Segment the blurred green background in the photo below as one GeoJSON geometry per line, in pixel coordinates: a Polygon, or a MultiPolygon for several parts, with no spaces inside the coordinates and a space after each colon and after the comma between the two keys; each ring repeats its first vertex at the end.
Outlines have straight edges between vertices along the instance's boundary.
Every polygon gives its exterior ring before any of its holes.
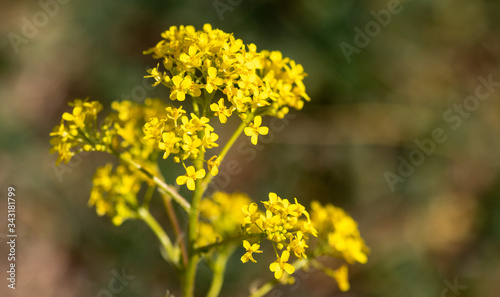
{"type": "MultiPolygon", "coordinates": [[[[497,297],[500,293],[500,99],[498,86],[490,87],[488,100],[468,99],[482,83],[478,77],[500,81],[500,2],[492,0],[404,1],[385,26],[373,26],[378,14],[394,1],[261,0],[175,1],[45,1],[47,13],[38,1],[0,1],[0,148],[1,222],[0,271],[7,270],[6,219],[6,187],[14,184],[17,194],[18,270],[16,291],[10,290],[2,272],[0,296],[103,296],[115,272],[135,276],[121,291],[108,296],[163,296],[167,289],[180,296],[177,276],[161,257],[156,238],[144,224],[132,221],[115,228],[107,218],[100,218],[87,205],[94,169],[113,158],[97,153],[77,158],[64,168],[55,169],[55,155],[49,155],[49,133],[74,97],[101,100],[108,109],[111,101],[129,99],[141,102],[147,97],[169,98],[167,88],[150,88],[142,77],[156,62],[141,52],[160,40],[160,33],[172,25],[193,25],[199,29],[207,22],[263,49],[278,50],[302,64],[309,75],[305,82],[311,100],[301,112],[293,111],[287,123],[266,138],[254,156],[235,147],[228,157],[244,167],[243,173],[233,176],[224,191],[244,191],[256,200],[263,200],[271,190],[286,198],[296,197],[305,204],[314,199],[344,207],[358,222],[361,233],[371,250],[368,263],[350,268],[351,291],[339,293],[333,280],[317,272],[302,274],[294,287],[279,287],[268,296],[470,296],[497,297]],[[431,138],[434,129],[441,129],[446,137],[429,156],[419,152],[416,142],[431,138]],[[366,34],[367,24],[372,36],[358,37],[358,47],[347,59],[340,47],[343,42],[356,47],[357,28],[366,34]],[[404,177],[397,170],[411,155],[419,165],[404,177]],[[453,110],[455,104],[468,104],[469,112],[453,110]],[[455,282],[467,288],[455,292],[447,287],[455,282]],[[391,185],[387,181],[388,171],[400,177],[391,185]]],[[[222,296],[248,296],[248,287],[273,278],[265,265],[242,265],[238,251],[230,263],[222,296]]],[[[211,277],[207,267],[200,265],[200,296],[211,277]]],[[[236,146],[248,147],[248,139],[242,136],[236,146]]]]}

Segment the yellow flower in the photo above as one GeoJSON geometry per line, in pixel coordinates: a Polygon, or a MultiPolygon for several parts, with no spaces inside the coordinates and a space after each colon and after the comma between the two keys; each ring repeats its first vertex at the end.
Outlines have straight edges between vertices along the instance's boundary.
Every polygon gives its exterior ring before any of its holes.
{"type": "Polygon", "coordinates": [[[200,152],[199,148],[202,144],[202,140],[199,139],[196,135],[192,136],[188,135],[189,134],[184,134],[183,137],[183,143],[181,147],[182,147],[183,152],[184,152],[182,157],[183,159],[184,160],[190,157],[192,158],[196,158],[200,152]]]}
{"type": "Polygon", "coordinates": [[[164,120],[160,120],[156,117],[152,117],[144,126],[144,135],[145,133],[144,139],[152,139],[159,140],[161,139],[164,127],[164,120]]]}
{"type": "Polygon", "coordinates": [[[208,169],[210,173],[212,176],[216,176],[217,175],[219,171],[218,169],[222,160],[222,157],[220,156],[218,157],[214,155],[207,161],[208,169]]]}
{"type": "Polygon", "coordinates": [[[333,270],[329,268],[323,268],[323,271],[329,276],[335,279],[337,283],[340,290],[344,292],[348,291],[350,289],[350,285],[348,279],[348,269],[346,265],[342,265],[342,266],[335,270],[333,270]]]}
{"type": "Polygon", "coordinates": [[[346,265],[342,265],[341,267],[336,270],[334,274],[334,278],[335,278],[341,291],[348,291],[350,287],[348,280],[348,269],[346,265]]]}
{"type": "Polygon", "coordinates": [[[301,231],[297,231],[296,235],[290,239],[290,243],[287,248],[290,252],[290,250],[294,252],[295,256],[300,259],[304,258],[308,258],[307,257],[305,253],[305,249],[309,247],[308,246],[305,241],[303,237],[303,233],[301,231]]]}
{"type": "Polygon", "coordinates": [[[260,218],[260,214],[258,211],[258,206],[256,203],[252,203],[248,205],[244,205],[242,208],[242,210],[245,215],[245,219],[244,219],[246,224],[255,224],[258,218],[259,219],[260,218]]]}
{"type": "Polygon", "coordinates": [[[224,103],[224,99],[222,98],[217,102],[219,103],[213,103],[210,105],[210,109],[214,112],[214,115],[219,117],[219,121],[222,123],[226,123],[227,122],[227,118],[231,116],[232,114],[232,109],[226,107],[224,103]]]}
{"type": "Polygon", "coordinates": [[[273,272],[276,279],[280,279],[284,271],[285,271],[289,274],[293,274],[295,270],[295,267],[287,262],[288,262],[290,254],[286,249],[282,253],[281,257],[278,256],[277,260],[275,262],[271,263],[269,267],[272,273],[273,272]]]}
{"type": "Polygon", "coordinates": [[[212,132],[211,133],[209,128],[206,128],[205,131],[204,135],[202,139],[203,149],[210,149],[214,147],[218,147],[219,146],[216,142],[219,136],[215,133],[212,132]]]}
{"type": "Polygon", "coordinates": [[[185,96],[188,92],[195,97],[199,97],[201,94],[200,88],[193,82],[191,76],[187,76],[183,78],[179,76],[173,76],[172,81],[173,85],[171,94],[169,95],[171,100],[185,101],[185,96]]]}
{"type": "Polygon", "coordinates": [[[187,116],[183,116],[181,119],[182,123],[182,129],[187,132],[187,134],[191,135],[196,134],[196,132],[203,130],[203,128],[207,127],[211,130],[213,130],[213,128],[208,124],[209,120],[209,119],[203,116],[200,118],[193,113],[191,113],[191,117],[190,121],[187,116]]]}
{"type": "Polygon", "coordinates": [[[262,118],[259,116],[254,117],[254,122],[249,124],[249,126],[244,128],[244,132],[246,135],[251,137],[251,140],[252,144],[256,145],[258,140],[258,136],[261,135],[267,135],[269,131],[268,127],[261,126],[262,122],[262,118]]]}
{"type": "Polygon", "coordinates": [[[190,47],[189,45],[188,53],[183,53],[179,56],[179,60],[185,64],[188,68],[193,67],[200,67],[201,65],[200,55],[196,46],[195,45],[191,45],[190,47]]]}
{"type": "Polygon", "coordinates": [[[163,158],[166,159],[172,153],[178,153],[179,151],[177,144],[181,139],[182,138],[176,137],[174,132],[164,132],[162,136],[162,141],[158,143],[158,148],[165,151],[163,158]]]}
{"type": "Polygon", "coordinates": [[[192,191],[195,189],[195,180],[203,178],[205,175],[205,170],[201,169],[197,171],[195,170],[194,166],[190,166],[186,168],[186,174],[182,176],[177,177],[176,181],[178,185],[182,185],[187,184],[188,189],[192,191]]]}
{"type": "Polygon", "coordinates": [[[186,113],[185,109],[184,111],[181,105],[179,108],[168,107],[165,109],[167,112],[167,116],[168,118],[173,120],[176,125],[177,120],[184,114],[186,113]]]}
{"type": "Polygon", "coordinates": [[[241,257],[241,261],[244,263],[248,262],[248,260],[249,260],[255,263],[257,262],[253,257],[252,253],[260,253],[264,252],[260,250],[259,251],[260,245],[256,243],[252,245],[246,240],[243,241],[243,246],[246,250],[246,253],[241,257]]]}
{"type": "Polygon", "coordinates": [[[206,89],[208,93],[212,93],[215,90],[217,90],[217,86],[218,86],[222,85],[224,81],[221,78],[217,77],[217,69],[214,67],[209,67],[207,73],[208,74],[207,79],[206,89]]]}
{"type": "Polygon", "coordinates": [[[163,73],[159,71],[159,64],[155,67],[147,70],[147,72],[151,75],[147,75],[143,77],[146,78],[153,78],[155,79],[155,83],[151,86],[156,86],[161,83],[170,81],[170,79],[166,74],[164,71],[163,73]]]}

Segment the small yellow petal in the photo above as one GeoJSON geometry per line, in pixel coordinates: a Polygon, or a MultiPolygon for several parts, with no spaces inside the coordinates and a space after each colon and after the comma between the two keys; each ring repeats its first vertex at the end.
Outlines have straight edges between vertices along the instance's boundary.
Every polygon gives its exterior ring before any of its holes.
{"type": "Polygon", "coordinates": [[[293,274],[295,270],[295,267],[292,265],[288,263],[285,263],[284,266],[284,270],[289,274],[293,274]]]}
{"type": "Polygon", "coordinates": [[[204,169],[202,169],[198,170],[195,174],[195,177],[196,179],[200,179],[204,177],[205,177],[206,173],[204,169]]]}
{"type": "Polygon", "coordinates": [[[280,264],[276,262],[272,262],[274,263],[271,263],[269,267],[272,272],[273,270],[273,272],[281,269],[279,265],[280,264]]]}
{"type": "Polygon", "coordinates": [[[217,76],[217,69],[214,67],[209,67],[208,69],[208,73],[209,77],[214,78],[217,76]]]}
{"type": "Polygon", "coordinates": [[[253,132],[253,128],[249,127],[245,127],[244,130],[245,135],[248,136],[252,136],[253,132]]]}
{"type": "Polygon", "coordinates": [[[286,250],[284,251],[283,252],[281,258],[281,259],[283,262],[287,262],[289,258],[290,253],[288,253],[290,252],[286,250]]]}
{"type": "Polygon", "coordinates": [[[183,92],[177,92],[177,100],[182,101],[186,100],[185,99],[185,93],[183,92]]]}
{"type": "Polygon", "coordinates": [[[258,136],[257,134],[253,134],[251,137],[251,143],[255,145],[257,145],[258,140],[258,136]]]}
{"type": "Polygon", "coordinates": [[[178,185],[182,185],[186,183],[188,178],[187,177],[183,175],[184,176],[181,176],[177,177],[176,181],[178,185]]]}
{"type": "Polygon", "coordinates": [[[207,84],[206,87],[205,87],[208,93],[212,93],[214,89],[212,85],[213,84],[207,84]]]}
{"type": "Polygon", "coordinates": [[[258,129],[258,133],[261,135],[267,135],[269,131],[269,128],[267,127],[259,127],[258,129]]]}
{"type": "Polygon", "coordinates": [[[74,116],[72,114],[65,112],[64,114],[63,112],[62,118],[67,121],[72,121],[74,120],[74,116]]]}
{"type": "Polygon", "coordinates": [[[254,120],[255,126],[257,126],[257,127],[261,125],[262,123],[262,117],[260,116],[256,116],[254,120]]]}
{"type": "Polygon", "coordinates": [[[189,190],[193,191],[195,188],[195,184],[194,179],[190,178],[187,181],[187,186],[189,190]]]}

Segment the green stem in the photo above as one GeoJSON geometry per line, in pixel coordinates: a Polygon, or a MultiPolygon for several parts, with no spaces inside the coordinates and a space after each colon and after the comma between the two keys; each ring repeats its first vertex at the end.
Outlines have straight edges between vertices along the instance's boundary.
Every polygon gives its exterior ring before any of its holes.
{"type": "Polygon", "coordinates": [[[181,250],[181,254],[183,262],[184,268],[187,264],[188,260],[186,247],[184,239],[182,237],[183,234],[180,227],[175,211],[171,202],[172,198],[166,193],[164,191],[160,191],[168,216],[173,227],[175,236],[177,237],[176,242],[178,242],[181,250]]]}
{"type": "Polygon", "coordinates": [[[178,258],[175,253],[174,248],[168,236],[161,226],[146,208],[140,207],[138,210],[139,217],[149,226],[158,238],[170,259],[177,267],[178,264],[178,258]]]}
{"type": "MultiPolygon", "coordinates": [[[[221,163],[232,146],[241,134],[246,126],[247,126],[247,124],[244,120],[238,127],[235,131],[231,137],[224,146],[221,151],[219,155],[220,158],[221,156],[221,163]]],[[[202,187],[204,192],[211,181],[213,177],[210,173],[207,173],[207,175],[203,180],[202,187]]],[[[248,115],[247,121],[251,121],[253,117],[252,115],[248,115]]]]}
{"type": "Polygon", "coordinates": [[[261,286],[259,289],[249,296],[250,297],[259,297],[263,296],[272,290],[274,287],[278,282],[278,280],[274,279],[270,281],[261,286]]]}
{"type": "Polygon", "coordinates": [[[142,204],[144,208],[149,209],[149,204],[156,188],[156,186],[148,186],[148,187],[145,194],[144,199],[142,204]]]}
{"type": "Polygon", "coordinates": [[[235,247],[234,246],[223,250],[218,256],[213,266],[213,276],[212,281],[207,297],[217,297],[221,290],[224,282],[224,278],[225,270],[227,262],[234,251],[235,247]]]}
{"type": "Polygon", "coordinates": [[[199,117],[200,116],[199,111],[199,106],[197,102],[194,101],[196,101],[194,97],[193,100],[193,110],[195,114],[199,117]]]}
{"type": "MultiPolygon", "coordinates": [[[[197,233],[199,216],[199,204],[202,198],[204,190],[202,187],[202,179],[197,179],[195,182],[195,189],[193,193],[193,197],[189,213],[188,232],[188,262],[183,287],[184,297],[194,297],[194,287],[197,265],[200,257],[199,254],[195,253],[195,245],[197,237],[197,233]]],[[[204,152],[200,152],[197,158],[193,162],[196,171],[203,169],[204,152]]]]}
{"type": "Polygon", "coordinates": [[[191,207],[189,203],[178,193],[174,187],[167,184],[161,179],[155,175],[151,173],[146,169],[139,164],[132,160],[124,157],[123,155],[112,149],[108,149],[110,153],[116,156],[121,160],[125,162],[134,167],[143,173],[169,195],[188,213],[189,213],[191,207]]]}

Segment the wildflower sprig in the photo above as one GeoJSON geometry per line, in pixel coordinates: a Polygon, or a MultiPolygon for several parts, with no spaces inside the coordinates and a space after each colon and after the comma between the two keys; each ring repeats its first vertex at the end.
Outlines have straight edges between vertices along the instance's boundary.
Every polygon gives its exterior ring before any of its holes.
{"type": "MultiPolygon", "coordinates": [[[[291,204],[287,199],[282,199],[274,193],[269,193],[269,201],[262,202],[266,208],[265,213],[260,211],[256,202],[245,206],[241,209],[245,215],[245,220],[243,226],[248,235],[259,230],[264,233],[264,238],[272,242],[277,259],[268,266],[276,280],[287,283],[294,280],[289,278],[296,270],[312,266],[322,271],[327,275],[335,279],[341,291],[347,291],[350,287],[348,276],[348,264],[361,263],[366,263],[369,250],[361,237],[355,221],[341,209],[329,204],[323,206],[317,201],[312,202],[310,215],[295,199],[295,204],[291,204]],[[302,211],[306,219],[299,220],[301,227],[291,229],[297,232],[285,232],[281,227],[290,225],[282,224],[284,217],[290,218],[290,213],[293,222],[296,214],[302,211]],[[344,260],[346,262],[333,270],[316,259],[319,258],[332,257],[344,260]],[[293,254],[297,258],[294,262],[290,258],[293,254]]],[[[262,243],[258,241],[252,245],[244,240],[243,245],[246,252],[240,259],[244,263],[249,261],[258,262],[253,257],[253,253],[261,252],[259,249],[262,243]]],[[[254,293],[252,297],[262,296],[272,289],[276,281],[270,281],[254,293]]]]}
{"type": "Polygon", "coordinates": [[[72,113],[65,112],[62,117],[60,124],[54,128],[53,132],[49,133],[52,137],[50,142],[52,146],[51,153],[59,153],[56,162],[57,166],[62,162],[68,163],[75,154],[85,151],[102,151],[106,150],[106,145],[111,145],[114,131],[109,130],[110,126],[109,121],[103,124],[102,131],[97,125],[97,115],[102,110],[102,106],[99,102],[77,99],[69,105],[73,107],[72,113]]]}
{"type": "Polygon", "coordinates": [[[282,199],[275,193],[269,193],[269,200],[261,202],[265,207],[265,212],[259,211],[256,202],[243,206],[242,210],[245,215],[243,227],[246,232],[250,234],[260,231],[265,234],[265,238],[271,242],[276,252],[277,260],[270,265],[270,270],[273,271],[276,278],[280,279],[284,270],[291,275],[295,270],[292,265],[288,263],[291,252],[299,259],[303,259],[307,258],[306,252],[307,244],[310,235],[317,236],[317,230],[311,225],[310,217],[304,206],[299,203],[296,198],[293,204],[287,199],[282,199]],[[283,250],[280,255],[277,250],[283,250]]]}
{"type": "Polygon", "coordinates": [[[339,209],[314,203],[310,214],[297,200],[282,199],[276,193],[270,193],[261,210],[246,194],[217,192],[207,196],[206,190],[232,146],[241,134],[248,136],[252,144],[257,145],[260,137],[270,133],[265,124],[265,116],[282,118],[292,109],[300,110],[309,99],[302,80],[307,76],[301,65],[275,51],[257,51],[255,44],[244,44],[242,40],[206,24],[201,31],[191,26],[173,26],[161,34],[162,40],[144,53],[152,55],[159,62],[143,76],[151,79],[153,86],[164,86],[170,90],[169,98],[159,99],[148,98],[142,103],[128,101],[112,102],[109,113],[102,113],[103,107],[99,102],[78,99],[71,103],[72,110],[63,114],[60,122],[51,133],[51,153],[58,153],[57,164],[69,162],[74,155],[86,151],[106,152],[118,158],[117,165],[108,164],[98,168],[94,177],[89,203],[100,216],[108,216],[117,227],[128,220],[142,220],[158,238],[164,258],[175,267],[181,276],[184,297],[193,297],[197,266],[203,259],[213,271],[213,278],[207,296],[217,297],[223,285],[225,268],[232,254],[240,247],[244,247],[240,259],[244,263],[257,263],[261,253],[266,253],[266,245],[273,248],[276,258],[268,265],[275,279],[261,287],[252,296],[261,296],[270,290],[277,282],[290,283],[296,270],[311,265],[334,277],[342,290],[348,290],[347,264],[366,263],[367,249],[352,218],[339,209]],[[159,196],[163,202],[169,222],[167,229],[149,212],[150,202],[159,196]],[[316,258],[321,255],[342,258],[346,263],[336,270],[323,266],[316,258]],[[173,179],[175,186],[167,183],[159,166],[166,159],[171,159],[169,170],[177,170],[173,179]],[[220,139],[217,128],[234,122],[240,123],[228,139],[220,139]],[[187,216],[186,224],[178,221],[174,201],[187,216]],[[182,195],[183,191],[191,195],[190,202],[182,195]]]}

